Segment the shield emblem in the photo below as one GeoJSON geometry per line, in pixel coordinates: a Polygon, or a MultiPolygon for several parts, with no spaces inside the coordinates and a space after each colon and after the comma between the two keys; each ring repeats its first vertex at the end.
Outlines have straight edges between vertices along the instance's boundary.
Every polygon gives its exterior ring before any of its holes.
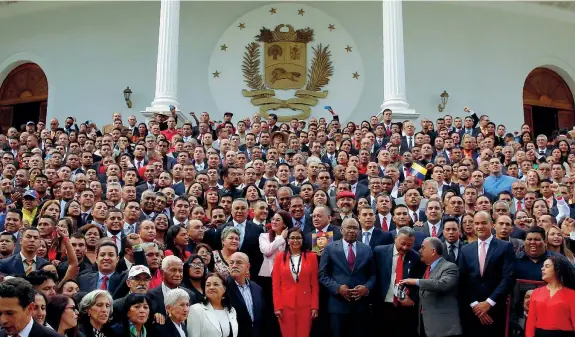
{"type": "Polygon", "coordinates": [[[285,90],[302,88],[306,84],[307,49],[306,43],[300,42],[276,41],[278,42],[266,42],[264,45],[264,58],[265,84],[268,88],[285,90]]]}

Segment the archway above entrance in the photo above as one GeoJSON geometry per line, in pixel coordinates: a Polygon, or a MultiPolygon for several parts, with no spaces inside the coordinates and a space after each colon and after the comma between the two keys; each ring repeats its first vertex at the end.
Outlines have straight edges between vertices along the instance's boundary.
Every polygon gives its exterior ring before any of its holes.
{"type": "Polygon", "coordinates": [[[525,123],[529,125],[534,134],[545,134],[550,135],[553,130],[572,127],[575,120],[575,108],[573,94],[564,79],[558,74],[551,69],[539,67],[533,70],[528,76],[524,84],[523,91],[523,98],[525,123]]]}
{"type": "Polygon", "coordinates": [[[0,125],[4,128],[12,126],[19,126],[29,121],[37,122],[40,120],[45,121],[47,109],[48,89],[48,82],[45,74],[41,68],[35,63],[27,63],[19,66],[10,72],[0,87],[0,125]]]}

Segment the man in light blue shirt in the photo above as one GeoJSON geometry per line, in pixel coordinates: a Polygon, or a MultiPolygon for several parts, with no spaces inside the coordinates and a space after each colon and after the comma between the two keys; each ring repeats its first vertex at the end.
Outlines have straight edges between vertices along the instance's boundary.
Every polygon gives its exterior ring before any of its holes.
{"type": "Polygon", "coordinates": [[[484,188],[485,192],[491,195],[496,196],[502,191],[506,191],[511,193],[512,185],[517,179],[513,177],[502,174],[502,165],[500,160],[498,157],[494,157],[489,160],[489,166],[490,174],[485,180],[484,184],[484,188]]]}

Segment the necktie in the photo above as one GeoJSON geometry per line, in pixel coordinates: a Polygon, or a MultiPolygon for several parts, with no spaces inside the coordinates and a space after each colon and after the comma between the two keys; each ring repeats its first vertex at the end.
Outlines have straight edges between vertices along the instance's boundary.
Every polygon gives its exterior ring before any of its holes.
{"type": "Polygon", "coordinates": [[[242,247],[244,238],[245,237],[244,230],[244,225],[242,224],[237,224],[237,228],[239,229],[240,233],[240,248],[242,247]]]}
{"type": "Polygon", "coordinates": [[[347,260],[350,270],[353,270],[354,265],[355,261],[355,253],[353,252],[353,248],[352,244],[348,244],[348,253],[347,260]]]}
{"type": "Polygon", "coordinates": [[[481,241],[480,243],[479,260],[480,272],[481,276],[483,276],[486,259],[486,243],[485,241],[481,241]]]}
{"type": "Polygon", "coordinates": [[[382,226],[382,230],[385,231],[389,231],[389,229],[386,216],[383,216],[382,226]]]}
{"type": "Polygon", "coordinates": [[[371,205],[372,209],[376,210],[377,206],[376,208],[377,204],[376,206],[376,200],[377,199],[373,198],[372,199],[371,205]]]}
{"type": "Polygon", "coordinates": [[[411,135],[409,138],[409,142],[408,146],[410,150],[413,146],[413,143],[411,135]]]}
{"type": "Polygon", "coordinates": [[[88,213],[83,213],[81,216],[82,223],[86,223],[86,218],[87,220],[88,213]]]}
{"type": "Polygon", "coordinates": [[[419,221],[417,213],[418,212],[414,212],[413,214],[413,218],[414,222],[415,222],[419,221]]]}
{"type": "Polygon", "coordinates": [[[141,162],[137,162],[137,167],[139,170],[142,166],[141,167],[141,162]]]}
{"type": "Polygon", "coordinates": [[[430,269],[431,265],[428,265],[425,272],[424,277],[424,279],[429,279],[430,275],[430,269]]]}
{"type": "Polygon", "coordinates": [[[371,233],[369,232],[364,232],[363,235],[363,243],[367,245],[369,245],[370,237],[371,233]]]}
{"type": "Polygon", "coordinates": [[[455,262],[456,261],[455,250],[455,246],[453,243],[449,248],[448,256],[451,262],[455,262]]]}
{"type": "Polygon", "coordinates": [[[27,275],[31,272],[33,271],[33,266],[34,260],[32,259],[27,259],[26,262],[27,267],[25,271],[26,276],[27,275]]]}
{"type": "Polygon", "coordinates": [[[405,168],[405,176],[411,176],[411,170],[409,168],[405,168]]]}
{"type": "Polygon", "coordinates": [[[117,237],[114,235],[113,234],[112,239],[115,245],[117,245],[117,237]]]}
{"type": "Polygon", "coordinates": [[[300,220],[296,220],[296,225],[295,223],[296,227],[301,228],[301,226],[302,222],[300,220]]]}
{"type": "Polygon", "coordinates": [[[522,201],[520,200],[519,199],[517,203],[517,207],[516,211],[521,211],[522,209],[522,201]]]}
{"type": "Polygon", "coordinates": [[[435,226],[433,224],[432,229],[432,237],[437,237],[437,231],[435,226]]]}
{"type": "Polygon", "coordinates": [[[387,136],[389,137],[391,133],[390,131],[390,127],[386,126],[385,127],[387,136]]]}
{"type": "MultiPolygon", "coordinates": [[[[403,267],[404,255],[400,252],[398,255],[396,267],[395,272],[395,274],[396,272],[394,285],[398,284],[402,279],[403,277],[403,267]]],[[[399,301],[394,295],[393,304],[398,307],[399,301]]]]}
{"type": "Polygon", "coordinates": [[[100,288],[102,290],[107,290],[107,282],[109,278],[107,275],[104,275],[102,281],[100,288]]]}

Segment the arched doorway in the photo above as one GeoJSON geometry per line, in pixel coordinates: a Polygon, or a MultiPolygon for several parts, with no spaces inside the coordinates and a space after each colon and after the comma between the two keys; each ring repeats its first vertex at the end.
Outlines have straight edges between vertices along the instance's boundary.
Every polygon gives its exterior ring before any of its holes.
{"type": "Polygon", "coordinates": [[[4,131],[13,126],[18,128],[29,121],[46,121],[48,90],[48,84],[46,76],[40,67],[34,63],[26,63],[19,66],[10,72],[0,87],[0,125],[4,131]]]}
{"type": "Polygon", "coordinates": [[[573,95],[563,78],[551,69],[539,67],[533,70],[528,76],[525,82],[523,90],[524,115],[525,121],[531,128],[533,135],[542,134],[551,135],[552,131],[567,128],[573,127],[575,119],[575,108],[573,95]]]}

